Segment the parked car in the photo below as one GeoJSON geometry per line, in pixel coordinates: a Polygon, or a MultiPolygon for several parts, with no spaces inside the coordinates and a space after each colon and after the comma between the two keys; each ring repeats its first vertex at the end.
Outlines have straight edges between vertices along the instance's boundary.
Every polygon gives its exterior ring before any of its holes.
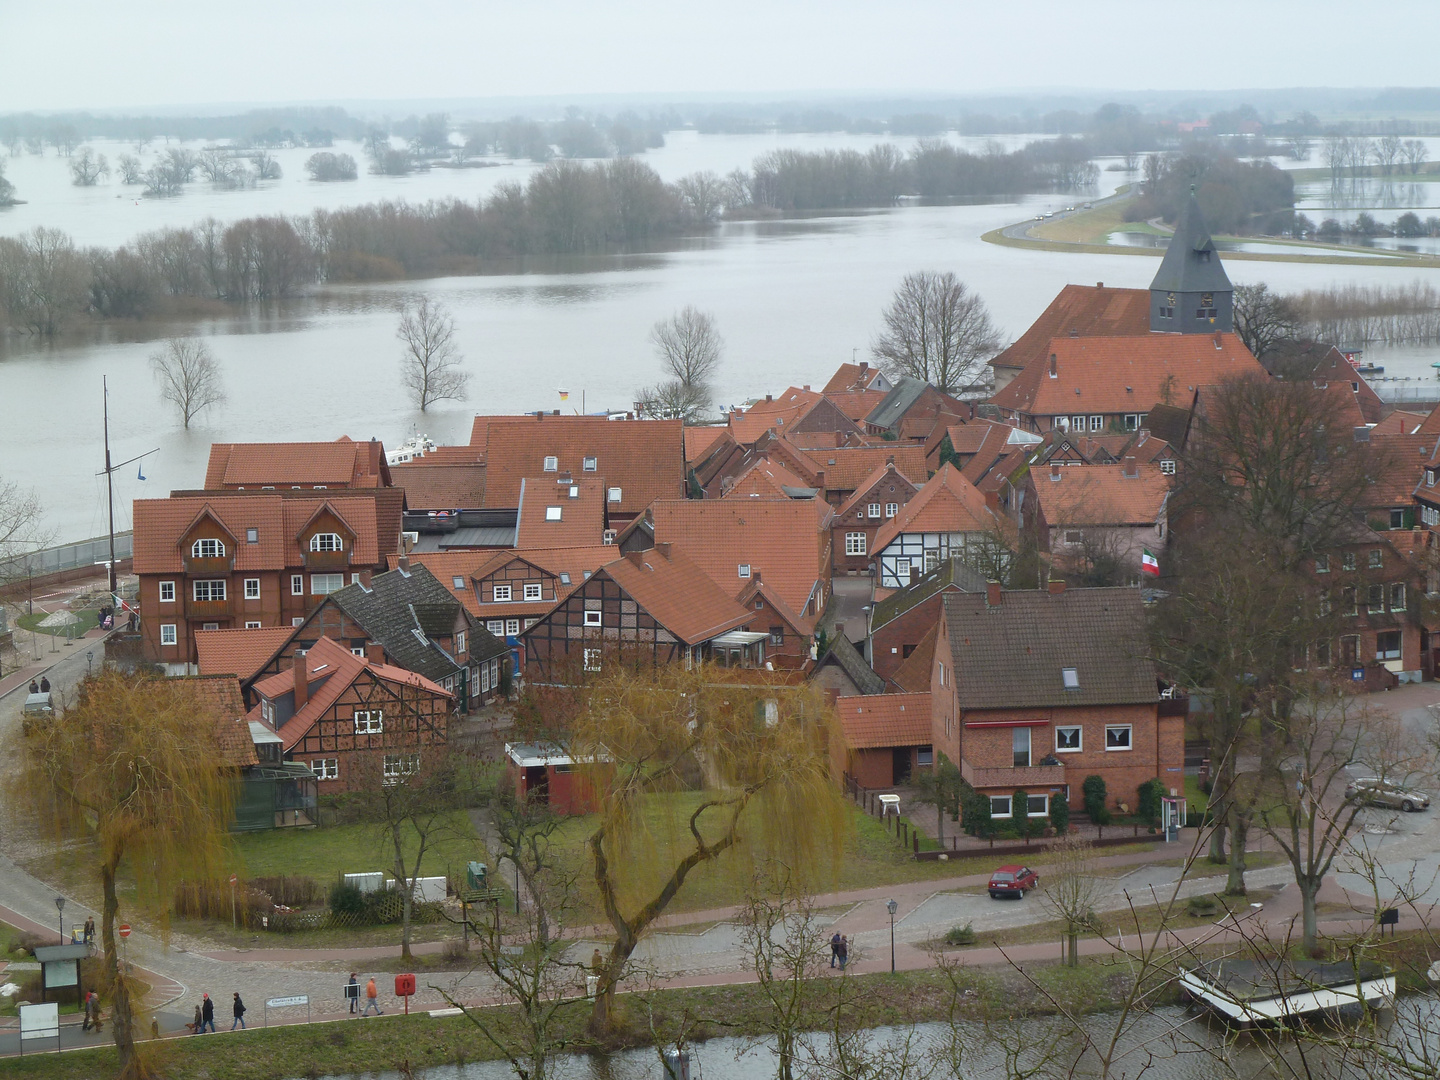
{"type": "Polygon", "coordinates": [[[1039,883],[1038,875],[1030,868],[1018,865],[1005,865],[992,872],[988,887],[990,897],[997,899],[1007,896],[1022,898],[1026,892],[1037,887],[1039,883]]]}
{"type": "Polygon", "coordinates": [[[1354,779],[1346,786],[1344,794],[1347,801],[1358,799],[1370,805],[1387,807],[1407,812],[1428,809],[1431,799],[1427,793],[1403,787],[1391,781],[1371,777],[1354,779]]]}

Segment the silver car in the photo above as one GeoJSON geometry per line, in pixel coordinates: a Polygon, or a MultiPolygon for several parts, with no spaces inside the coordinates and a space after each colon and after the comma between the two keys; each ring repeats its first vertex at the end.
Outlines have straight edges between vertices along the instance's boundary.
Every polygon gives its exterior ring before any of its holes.
{"type": "Polygon", "coordinates": [[[1409,812],[1427,809],[1430,804],[1430,797],[1427,793],[1403,787],[1391,781],[1370,777],[1353,779],[1345,788],[1345,797],[1347,801],[1358,799],[1368,804],[1409,812]]]}

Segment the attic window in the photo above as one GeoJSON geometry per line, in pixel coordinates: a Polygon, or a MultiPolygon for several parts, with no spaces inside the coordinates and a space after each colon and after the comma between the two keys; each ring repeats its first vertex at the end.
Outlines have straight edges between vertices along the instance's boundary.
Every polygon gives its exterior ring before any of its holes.
{"type": "Polygon", "coordinates": [[[558,457],[552,455],[544,457],[543,469],[547,472],[554,472],[558,470],[558,457]]]}
{"type": "Polygon", "coordinates": [[[598,464],[597,456],[588,456],[583,458],[582,466],[583,471],[593,472],[597,470],[598,464]]]}
{"type": "Polygon", "coordinates": [[[572,499],[578,498],[580,490],[578,486],[573,485],[568,488],[568,497],[572,499]]]}
{"type": "Polygon", "coordinates": [[[569,572],[562,571],[559,576],[560,583],[566,585],[571,584],[571,578],[569,572]]]}
{"type": "Polygon", "coordinates": [[[258,543],[258,528],[246,528],[246,543],[258,543]]]}
{"type": "Polygon", "coordinates": [[[421,645],[428,646],[429,643],[423,631],[418,628],[414,628],[411,632],[421,645]]]}
{"type": "Polygon", "coordinates": [[[1073,668],[1062,668],[1062,681],[1065,690],[1078,690],[1080,687],[1077,669],[1073,668]]]}
{"type": "Polygon", "coordinates": [[[560,521],[562,518],[562,507],[558,506],[547,506],[545,514],[545,521],[560,521]]]}
{"type": "Polygon", "coordinates": [[[622,491],[621,487],[609,487],[607,495],[607,501],[611,503],[619,503],[622,498],[622,491]]]}
{"type": "Polygon", "coordinates": [[[739,564],[737,569],[739,578],[750,578],[751,574],[751,568],[750,564],[739,564]]]}
{"type": "Polygon", "coordinates": [[[204,538],[193,541],[191,553],[193,558],[219,558],[224,556],[225,552],[224,544],[219,539],[204,538]]]}
{"type": "Polygon", "coordinates": [[[453,588],[457,591],[463,591],[465,587],[465,581],[464,577],[456,575],[458,576],[453,576],[452,581],[453,588]]]}
{"type": "Polygon", "coordinates": [[[343,542],[337,533],[315,533],[311,538],[309,546],[311,552],[339,552],[343,550],[343,542]]]}

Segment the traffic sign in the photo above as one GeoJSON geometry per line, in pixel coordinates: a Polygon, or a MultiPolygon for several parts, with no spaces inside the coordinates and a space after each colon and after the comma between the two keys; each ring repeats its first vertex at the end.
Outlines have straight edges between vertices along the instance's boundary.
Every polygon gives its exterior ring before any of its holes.
{"type": "Polygon", "coordinates": [[[229,876],[229,883],[233,886],[237,883],[238,879],[237,875],[233,874],[229,876]]]}
{"type": "Polygon", "coordinates": [[[127,924],[121,924],[117,930],[122,938],[128,938],[131,933],[131,927],[127,924]]]}

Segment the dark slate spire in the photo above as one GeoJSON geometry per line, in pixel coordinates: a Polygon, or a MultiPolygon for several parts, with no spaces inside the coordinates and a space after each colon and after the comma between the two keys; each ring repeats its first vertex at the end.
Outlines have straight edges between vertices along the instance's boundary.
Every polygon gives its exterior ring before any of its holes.
{"type": "Polygon", "coordinates": [[[1221,331],[1228,332],[1233,329],[1233,289],[1205,224],[1192,187],[1157,273],[1151,284],[1151,330],[1161,332],[1198,333],[1221,331]]]}

